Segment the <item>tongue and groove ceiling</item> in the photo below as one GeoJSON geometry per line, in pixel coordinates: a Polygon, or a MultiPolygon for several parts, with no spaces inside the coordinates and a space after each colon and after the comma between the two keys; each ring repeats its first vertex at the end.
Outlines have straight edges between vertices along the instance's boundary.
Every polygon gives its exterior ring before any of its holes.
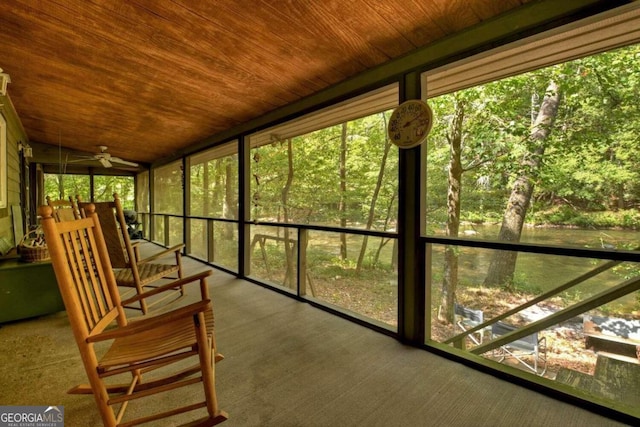
{"type": "Polygon", "coordinates": [[[142,163],[150,163],[167,157],[206,138],[311,95],[364,71],[527,3],[527,0],[227,0],[205,1],[177,0],[13,0],[0,2],[0,67],[12,77],[7,91],[32,144],[47,144],[53,153],[58,146],[86,152],[99,152],[99,146],[107,146],[111,155],[142,163]]]}

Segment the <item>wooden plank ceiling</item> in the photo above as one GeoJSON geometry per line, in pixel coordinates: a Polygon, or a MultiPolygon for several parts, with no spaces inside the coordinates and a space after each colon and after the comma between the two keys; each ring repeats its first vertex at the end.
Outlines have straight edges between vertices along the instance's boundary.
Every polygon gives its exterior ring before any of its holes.
{"type": "Polygon", "coordinates": [[[12,77],[8,92],[31,142],[96,153],[103,144],[112,155],[136,162],[149,163],[169,156],[210,136],[312,94],[361,72],[523,4],[526,0],[229,0],[203,1],[178,0],[13,0],[0,2],[0,67],[12,77]]]}

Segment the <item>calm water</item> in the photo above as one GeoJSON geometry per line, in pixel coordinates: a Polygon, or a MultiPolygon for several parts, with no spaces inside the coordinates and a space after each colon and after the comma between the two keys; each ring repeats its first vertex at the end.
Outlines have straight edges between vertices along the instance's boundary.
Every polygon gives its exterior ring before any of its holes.
{"type": "MultiPolygon", "coordinates": [[[[517,260],[515,279],[517,288],[538,293],[549,290],[565,283],[593,269],[608,260],[600,260],[560,256],[520,253],[517,260]]],[[[520,242],[541,244],[596,248],[623,248],[640,245],[640,233],[635,231],[615,230],[594,230],[555,228],[525,228],[520,242]]],[[[468,248],[461,248],[459,254],[459,277],[463,284],[473,286],[481,286],[495,250],[468,248]]],[[[614,286],[625,280],[625,275],[633,274],[634,266],[630,263],[624,263],[614,269],[603,273],[575,287],[569,293],[585,298],[608,287],[614,286]]],[[[499,225],[491,225],[462,229],[460,235],[463,236],[465,230],[475,233],[466,237],[491,240],[497,238],[499,225]]],[[[630,295],[617,302],[629,310],[635,302],[635,295],[630,295]]],[[[434,271],[438,270],[438,260],[441,260],[442,248],[435,248],[434,261],[434,271]]]]}

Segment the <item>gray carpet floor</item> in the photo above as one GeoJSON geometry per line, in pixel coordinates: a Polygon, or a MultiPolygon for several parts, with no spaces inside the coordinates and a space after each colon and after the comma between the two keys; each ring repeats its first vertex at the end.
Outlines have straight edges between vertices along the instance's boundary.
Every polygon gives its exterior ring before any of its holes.
{"type": "MultiPolygon", "coordinates": [[[[231,416],[224,426],[469,426],[556,426],[560,427],[617,426],[621,424],[588,411],[512,384],[425,351],[406,346],[391,338],[282,295],[216,271],[209,281],[216,317],[217,343],[226,360],[217,364],[216,385],[220,406],[231,416]]],[[[101,425],[92,396],[67,395],[65,390],[86,380],[65,312],[2,325],[0,326],[0,405],[64,405],[66,427],[85,427],[101,425]]],[[[146,408],[164,407],[174,400],[182,401],[197,397],[199,388],[180,395],[158,398],[146,408]]],[[[185,266],[192,271],[204,268],[200,263],[186,259],[185,266]]],[[[173,304],[189,302],[197,293],[195,286],[187,298],[173,304]]]]}

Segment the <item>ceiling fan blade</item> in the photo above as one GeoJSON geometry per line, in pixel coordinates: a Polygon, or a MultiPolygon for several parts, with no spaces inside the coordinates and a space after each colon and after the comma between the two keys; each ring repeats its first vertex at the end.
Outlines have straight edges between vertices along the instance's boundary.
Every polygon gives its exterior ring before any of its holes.
{"type": "Polygon", "coordinates": [[[112,165],[110,161],[105,158],[98,158],[99,162],[101,163],[103,167],[108,168],[112,167],[112,165]]]}
{"type": "Polygon", "coordinates": [[[134,167],[138,167],[139,165],[140,164],[124,160],[120,158],[111,156],[113,157],[110,157],[110,161],[114,163],[117,163],[134,167]]]}
{"type": "Polygon", "coordinates": [[[90,161],[95,160],[95,157],[93,156],[75,156],[74,155],[75,159],[68,160],[68,159],[64,162],[67,163],[71,163],[86,162],[90,161]]]}

